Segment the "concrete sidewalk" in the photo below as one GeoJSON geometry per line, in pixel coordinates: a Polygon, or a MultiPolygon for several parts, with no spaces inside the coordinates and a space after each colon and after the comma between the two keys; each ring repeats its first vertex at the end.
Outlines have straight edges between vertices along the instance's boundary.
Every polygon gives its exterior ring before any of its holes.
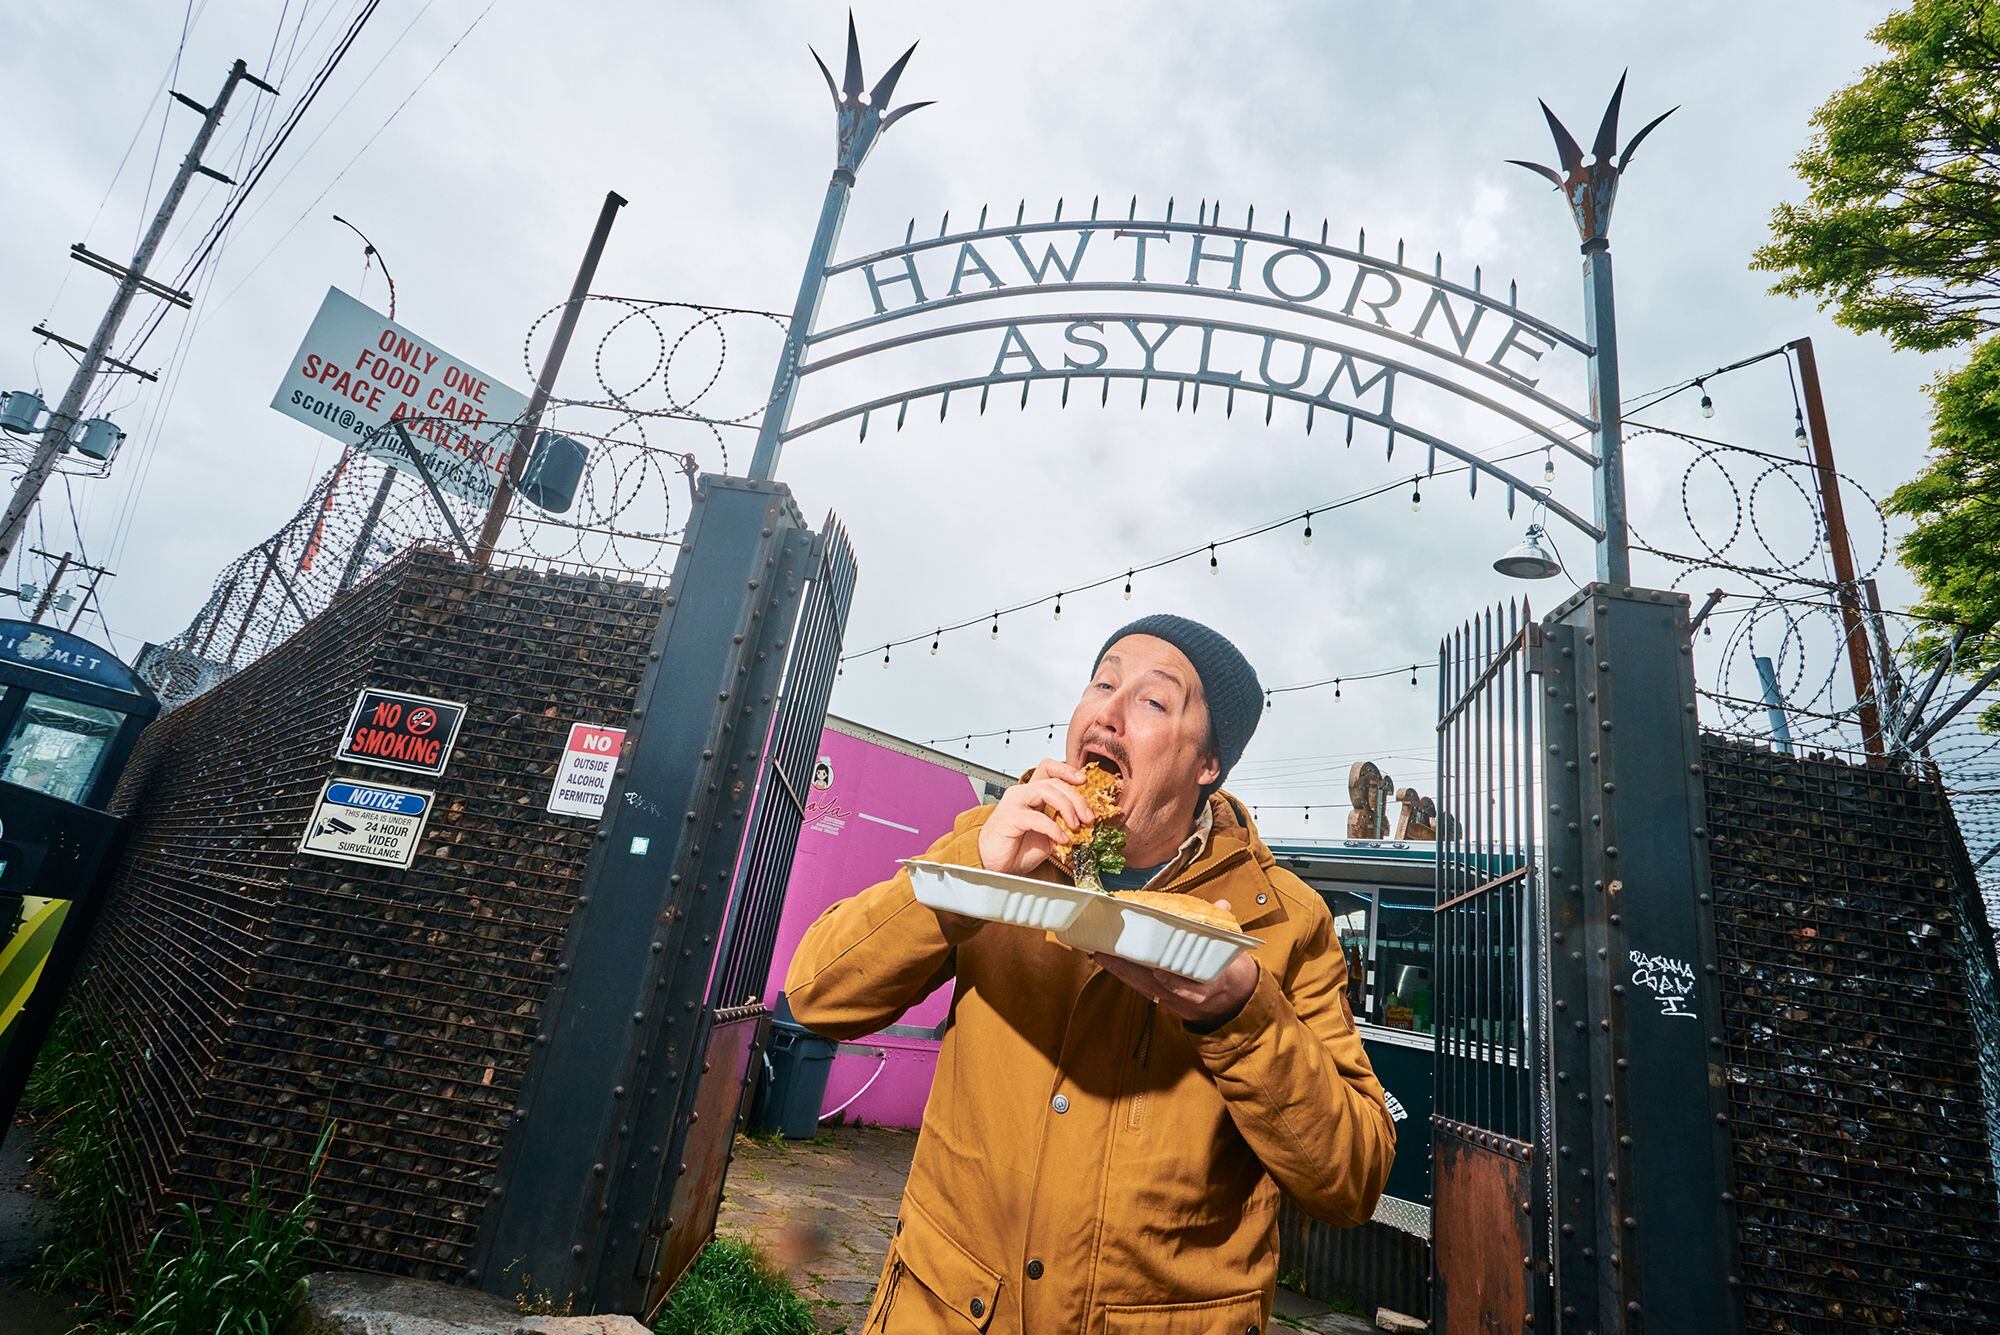
{"type": "MultiPolygon", "coordinates": [[[[777,1142],[738,1137],[717,1230],[748,1239],[790,1276],[798,1292],[811,1304],[821,1330],[859,1335],[888,1248],[916,1140],[914,1132],[872,1127],[837,1127],[824,1132],[812,1142],[777,1142]]],[[[1280,1289],[1274,1326],[1329,1335],[1363,1335],[1376,1329],[1365,1319],[1337,1313],[1300,1296],[1280,1289]]]]}

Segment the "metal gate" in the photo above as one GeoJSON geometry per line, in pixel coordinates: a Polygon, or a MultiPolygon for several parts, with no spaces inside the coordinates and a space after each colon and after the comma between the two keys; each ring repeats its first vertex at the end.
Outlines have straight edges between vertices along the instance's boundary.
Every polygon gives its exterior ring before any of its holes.
{"type": "Polygon", "coordinates": [[[1435,930],[1437,1068],[1434,1151],[1435,1318],[1444,1331],[1548,1329],[1549,1226],[1547,1044],[1548,970],[1540,948],[1545,938],[1545,888],[1538,864],[1542,835],[1533,661],[1542,641],[1527,605],[1511,602],[1476,618],[1447,637],[1440,652],[1438,889],[1435,930]]]}
{"type": "Polygon", "coordinates": [[[1441,1331],[1741,1331],[1715,934],[1686,596],[1593,583],[1540,622],[1512,604],[1485,614],[1444,640],[1440,654],[1436,1144],[1434,1317],[1441,1331]]]}

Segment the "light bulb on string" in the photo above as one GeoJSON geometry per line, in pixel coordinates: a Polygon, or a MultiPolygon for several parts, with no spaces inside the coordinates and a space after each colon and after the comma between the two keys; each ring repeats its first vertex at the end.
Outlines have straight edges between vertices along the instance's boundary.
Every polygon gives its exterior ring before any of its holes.
{"type": "Polygon", "coordinates": [[[1413,489],[1410,501],[1410,507],[1413,512],[1419,511],[1422,503],[1420,488],[1420,479],[1413,478],[1413,489]]]}
{"type": "Polygon", "coordinates": [[[1011,747],[1011,729],[1006,732],[1003,744],[1011,747]]]}
{"type": "Polygon", "coordinates": [[[1413,664],[1410,670],[1410,679],[1409,684],[1414,690],[1419,684],[1417,674],[1417,666],[1413,664]]]}
{"type": "Polygon", "coordinates": [[[1335,684],[1335,698],[1339,700],[1342,696],[1341,680],[1336,677],[1335,684]]]}
{"type": "Polygon", "coordinates": [[[1552,447],[1545,447],[1545,460],[1543,475],[1545,482],[1553,482],[1555,475],[1555,466],[1553,458],[1552,447]]]}
{"type": "Polygon", "coordinates": [[[1702,391],[1699,400],[1699,407],[1703,418],[1713,418],[1715,411],[1713,400],[1706,390],[1705,383],[1702,379],[1698,379],[1693,383],[1702,391]]]}
{"type": "Polygon", "coordinates": [[[997,609],[993,615],[993,620],[990,634],[990,638],[997,640],[999,632],[999,622],[997,609]]]}
{"type": "Polygon", "coordinates": [[[1211,573],[1219,573],[1219,564],[1214,543],[1209,544],[1210,564],[1211,573]]]}
{"type": "Polygon", "coordinates": [[[1310,546],[1312,541],[1313,533],[1311,520],[1313,512],[1309,510],[1304,515],[1303,544],[1310,546]]]}
{"type": "Polygon", "coordinates": [[[1054,734],[1053,725],[1051,725],[1048,730],[1047,741],[1053,744],[1054,738],[1054,734]]]}
{"type": "Polygon", "coordinates": [[[1304,820],[1309,823],[1311,809],[1310,804],[1304,808],[1304,820]]]}
{"type": "Polygon", "coordinates": [[[938,654],[940,646],[941,634],[941,628],[934,634],[934,638],[929,652],[933,655],[938,654]]]}
{"type": "Polygon", "coordinates": [[[1130,601],[1133,593],[1132,582],[1133,571],[1128,569],[1123,591],[1123,596],[1125,600],[1130,601]]]}
{"type": "Polygon", "coordinates": [[[1061,601],[1062,595],[1059,593],[1056,597],[1054,608],[1053,620],[1060,621],[1062,614],[1062,605],[1061,601]]]}
{"type": "Polygon", "coordinates": [[[1267,690],[1265,696],[1264,706],[1267,711],[1273,707],[1273,698],[1271,692],[1267,690]]]}
{"type": "Polygon", "coordinates": [[[1808,441],[1808,433],[1801,413],[1795,409],[1795,427],[1794,438],[1803,444],[1808,441]]]}
{"type": "Polygon", "coordinates": [[[886,670],[890,665],[890,650],[886,645],[883,657],[883,665],[886,670]]]}

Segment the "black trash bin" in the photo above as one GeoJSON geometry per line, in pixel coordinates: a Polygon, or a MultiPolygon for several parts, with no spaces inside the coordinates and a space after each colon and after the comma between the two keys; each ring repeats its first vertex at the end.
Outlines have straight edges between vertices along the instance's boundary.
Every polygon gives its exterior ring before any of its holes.
{"type": "Polygon", "coordinates": [[[766,1056],[766,1081],[752,1125],[762,1135],[776,1130],[789,1139],[811,1139],[815,1134],[837,1043],[816,1035],[795,1021],[787,1001],[781,995],[773,1017],[772,1032],[766,1056]]]}

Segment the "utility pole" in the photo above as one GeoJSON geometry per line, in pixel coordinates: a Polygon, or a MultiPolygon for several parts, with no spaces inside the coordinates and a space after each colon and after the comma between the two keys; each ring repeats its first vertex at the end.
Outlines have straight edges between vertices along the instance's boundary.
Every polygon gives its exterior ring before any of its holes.
{"type": "Polygon", "coordinates": [[[30,549],[34,555],[57,562],[30,620],[37,625],[53,604],[58,612],[68,611],[71,604],[57,602],[64,579],[72,571],[86,572],[90,577],[88,585],[75,603],[77,610],[66,628],[72,630],[81,619],[101,580],[114,572],[76,559],[73,552],[65,552],[59,557],[40,549],[30,549]]]}
{"type": "Polygon", "coordinates": [[[1831,447],[1821,386],[1811,339],[1804,336],[1785,345],[1796,357],[1813,458],[1814,471],[1826,524],[1828,543],[1838,585],[1837,596],[1866,752],[1872,759],[1885,755],[1882,721],[1861,607],[1860,590],[1831,447]]]}
{"type": "Polygon", "coordinates": [[[527,456],[558,376],[616,214],[628,202],[615,192],[608,191],[535,386],[513,447],[509,453],[478,536],[474,562],[488,564],[501,535],[513,493],[522,476],[527,456]]]}
{"type": "Polygon", "coordinates": [[[244,81],[275,96],[276,88],[248,74],[244,61],[235,61],[213,106],[204,107],[177,91],[172,97],[202,114],[204,120],[129,265],[123,268],[105,260],[92,265],[120,275],[120,281],[92,339],[82,353],[75,372],[59,405],[51,414],[35,454],[0,520],[0,566],[11,556],[40,493],[75,428],[86,396],[107,359],[110,347],[135,296],[142,291],[186,304],[186,297],[148,279],[145,274],[194,175],[200,173],[234,186],[228,177],[202,164],[202,157],[238,84],[244,81]]]}

